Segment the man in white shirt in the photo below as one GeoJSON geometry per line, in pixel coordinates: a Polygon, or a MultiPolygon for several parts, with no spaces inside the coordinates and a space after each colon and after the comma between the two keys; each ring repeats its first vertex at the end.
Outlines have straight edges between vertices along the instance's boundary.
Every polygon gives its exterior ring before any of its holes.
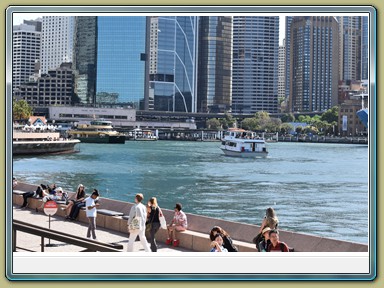
{"type": "Polygon", "coordinates": [[[93,189],[93,192],[91,196],[85,199],[86,215],[89,221],[89,224],[87,232],[87,238],[90,239],[92,233],[92,239],[97,240],[95,231],[96,229],[96,218],[97,212],[96,207],[100,206],[99,205],[98,203],[95,203],[95,199],[99,197],[99,193],[97,189],[93,189]]]}
{"type": "Polygon", "coordinates": [[[147,210],[145,206],[141,203],[143,199],[143,194],[139,193],[135,197],[135,205],[131,208],[128,221],[128,230],[130,225],[135,217],[138,221],[138,225],[137,229],[129,230],[130,235],[129,236],[129,240],[127,250],[129,252],[133,252],[133,245],[137,236],[139,236],[141,244],[142,244],[146,252],[151,252],[151,251],[146,238],[145,233],[147,214],[147,210]]]}

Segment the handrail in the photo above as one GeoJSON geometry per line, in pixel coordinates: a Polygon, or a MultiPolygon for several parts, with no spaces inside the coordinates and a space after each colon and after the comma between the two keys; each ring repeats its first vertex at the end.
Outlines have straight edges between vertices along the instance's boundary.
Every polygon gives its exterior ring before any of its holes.
{"type": "Polygon", "coordinates": [[[41,237],[41,252],[44,252],[44,238],[48,238],[54,240],[82,247],[87,249],[87,251],[113,252],[122,252],[111,244],[98,242],[93,240],[87,239],[69,234],[62,232],[41,227],[28,223],[17,220],[13,220],[13,226],[12,224],[13,234],[13,238],[12,247],[14,253],[16,250],[16,240],[17,242],[16,232],[19,231],[39,236],[41,237]]]}

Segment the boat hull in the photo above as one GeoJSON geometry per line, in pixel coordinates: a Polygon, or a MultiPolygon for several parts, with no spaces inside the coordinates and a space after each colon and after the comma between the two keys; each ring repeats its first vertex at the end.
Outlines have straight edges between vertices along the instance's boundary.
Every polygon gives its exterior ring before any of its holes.
{"type": "Polygon", "coordinates": [[[243,152],[238,151],[234,151],[228,150],[221,148],[221,149],[224,153],[226,156],[244,158],[264,158],[268,156],[268,152],[263,151],[261,152],[255,152],[241,151],[243,152]]]}
{"type": "Polygon", "coordinates": [[[114,136],[108,135],[104,135],[106,136],[98,136],[78,137],[74,138],[77,139],[81,141],[83,143],[92,143],[111,144],[124,144],[126,139],[124,135],[114,136]]]}
{"type": "Polygon", "coordinates": [[[78,140],[61,140],[59,141],[13,141],[12,152],[13,155],[25,155],[48,154],[60,154],[73,153],[78,152],[75,145],[81,142],[78,140]]]}

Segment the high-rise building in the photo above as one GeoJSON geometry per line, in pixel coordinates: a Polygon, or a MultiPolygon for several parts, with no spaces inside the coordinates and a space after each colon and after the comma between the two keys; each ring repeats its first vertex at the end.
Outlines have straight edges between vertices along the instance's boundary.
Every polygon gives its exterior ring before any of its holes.
{"type": "Polygon", "coordinates": [[[285,51],[286,56],[285,65],[285,98],[288,99],[290,94],[290,50],[291,44],[290,46],[291,40],[291,25],[293,18],[293,16],[286,16],[285,21],[285,45],[286,53],[285,51]]]}
{"type": "Polygon", "coordinates": [[[341,16],[337,18],[339,22],[339,32],[340,34],[339,39],[340,43],[339,47],[340,51],[340,69],[339,76],[340,80],[361,80],[361,66],[362,58],[361,47],[362,49],[361,39],[362,17],[358,16],[341,16]]]}
{"type": "Polygon", "coordinates": [[[361,45],[362,43],[361,50],[361,80],[368,80],[369,71],[368,66],[369,68],[368,61],[368,57],[369,53],[368,48],[369,31],[368,26],[368,17],[366,16],[361,16],[362,20],[361,22],[362,26],[361,31],[361,45]]]}
{"type": "Polygon", "coordinates": [[[206,112],[223,113],[229,111],[231,108],[232,61],[232,16],[201,16],[199,26],[200,31],[199,35],[198,76],[197,103],[197,112],[206,112]]]}
{"type": "Polygon", "coordinates": [[[278,110],[277,84],[278,80],[278,60],[279,38],[279,17],[245,16],[235,16],[233,19],[233,63],[232,96],[232,109],[234,113],[238,113],[253,114],[259,111],[264,111],[275,114],[278,110]]]}
{"type": "Polygon", "coordinates": [[[74,16],[42,16],[42,23],[41,46],[41,73],[47,73],[49,69],[54,69],[60,67],[61,64],[65,62],[72,62],[74,27],[74,16]]]}
{"type": "Polygon", "coordinates": [[[75,88],[74,92],[79,97],[81,104],[92,105],[96,105],[96,82],[97,60],[97,16],[75,16],[75,30],[73,56],[73,68],[75,72],[75,88]]]}
{"type": "Polygon", "coordinates": [[[283,41],[283,45],[279,46],[278,63],[278,97],[279,99],[283,98],[285,101],[285,87],[286,63],[286,51],[285,38],[283,41]]]}
{"type": "Polygon", "coordinates": [[[140,103],[144,101],[145,71],[145,63],[146,57],[145,53],[146,45],[146,16],[101,16],[97,18],[97,75],[96,94],[97,104],[114,104],[130,106],[139,109],[140,103]]]}
{"type": "Polygon", "coordinates": [[[36,67],[39,61],[40,57],[41,26],[41,18],[34,21],[28,21],[24,20],[23,24],[13,26],[13,39],[12,46],[13,44],[12,55],[13,62],[12,73],[12,89],[14,95],[22,83],[23,84],[29,81],[29,77],[35,73],[36,67]]]}
{"type": "Polygon", "coordinates": [[[148,40],[149,44],[147,53],[149,62],[149,90],[145,97],[146,109],[150,110],[167,111],[196,112],[197,55],[198,23],[198,17],[194,16],[150,16],[148,20],[148,40]]]}
{"type": "Polygon", "coordinates": [[[329,16],[300,16],[294,18],[291,25],[290,54],[290,78],[291,80],[289,102],[289,112],[324,111],[338,104],[339,39],[339,26],[335,17],[329,16]]]}

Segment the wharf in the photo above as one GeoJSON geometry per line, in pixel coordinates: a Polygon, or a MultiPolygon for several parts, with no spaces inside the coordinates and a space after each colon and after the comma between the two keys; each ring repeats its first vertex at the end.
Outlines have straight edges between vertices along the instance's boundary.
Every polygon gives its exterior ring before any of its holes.
{"type": "MultiPolygon", "coordinates": [[[[58,231],[66,233],[69,233],[74,236],[84,237],[85,240],[88,224],[83,222],[75,221],[66,221],[62,217],[53,215],[51,219],[50,227],[52,231],[58,231]]],[[[13,219],[33,224],[45,228],[49,228],[49,216],[45,215],[44,212],[37,212],[33,209],[20,209],[18,205],[13,205],[13,219]]],[[[127,252],[128,234],[100,227],[97,227],[96,233],[98,241],[104,243],[124,245],[122,251],[127,252]]],[[[40,244],[42,239],[38,236],[19,231],[17,233],[17,247],[19,247],[16,251],[22,252],[29,251],[33,251],[40,252],[41,248],[40,244]]],[[[85,248],[77,246],[52,240],[48,243],[55,245],[44,247],[44,252],[80,252],[85,248]]],[[[185,248],[169,246],[162,242],[158,242],[158,252],[187,252],[191,250],[185,248]]],[[[143,252],[144,250],[139,240],[134,243],[134,252],[143,252]]],[[[46,245],[48,242],[46,239],[46,245]]]]}

